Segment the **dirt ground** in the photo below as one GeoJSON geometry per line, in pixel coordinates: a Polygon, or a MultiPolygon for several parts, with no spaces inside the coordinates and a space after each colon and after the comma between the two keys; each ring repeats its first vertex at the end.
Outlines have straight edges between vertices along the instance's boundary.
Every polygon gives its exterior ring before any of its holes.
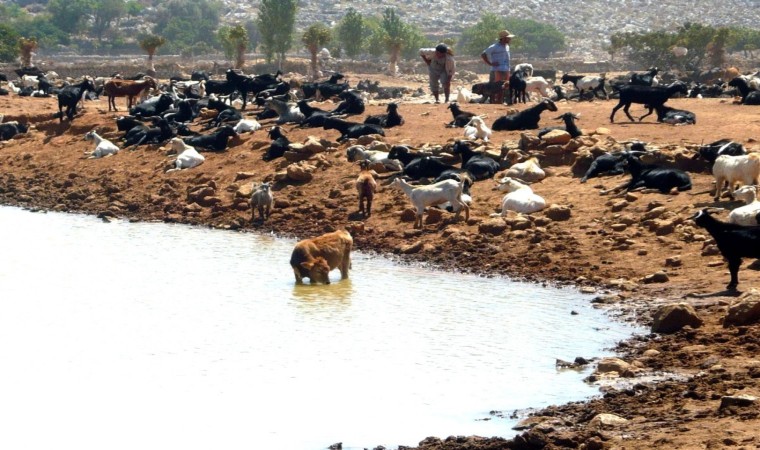
{"type": "MultiPolygon", "coordinates": [[[[310,182],[275,182],[276,205],[269,220],[252,222],[245,198],[237,194],[253,182],[277,179],[290,163],[281,158],[267,163],[260,158],[270,142],[264,129],[235,139],[225,153],[205,153],[206,162],[197,168],[165,174],[174,159],[168,146],[148,145],[103,159],[84,158],[95,146],[82,138],[91,129],[116,142],[120,135],[113,120],[122,113],[109,113],[105,99],[88,102],[72,123],[52,118],[58,107],[54,98],[0,97],[0,113],[8,120],[29,121],[34,127],[29,133],[0,144],[0,203],[35,209],[80,212],[145,221],[167,221],[306,238],[344,227],[352,232],[357,250],[395,255],[411,263],[422,261],[445,270],[507,276],[542,283],[576,285],[624,319],[650,325],[652,312],[664,303],[689,302],[704,321],[704,326],[671,334],[644,335],[618,345],[621,357],[639,369],[619,388],[603,387],[603,395],[586,402],[559,405],[531,413],[536,426],[512,439],[467,437],[429,438],[419,444],[419,449],[593,448],[626,449],[677,449],[760,448],[758,406],[720,408],[722,396],[737,394],[760,396],[760,328],[756,325],[723,329],[721,322],[727,307],[739,297],[724,290],[729,274],[720,254],[710,251],[709,235],[688,219],[700,208],[709,206],[736,207],[727,198],[715,203],[711,197],[712,177],[704,166],[682,157],[679,161],[689,169],[695,188],[679,194],[637,193],[621,199],[599,193],[622,182],[627,176],[599,178],[582,185],[571,168],[573,154],[558,164],[538,153],[550,176],[532,188],[550,203],[570,207],[568,220],[551,220],[543,213],[531,214],[529,226],[494,230],[489,215],[499,211],[502,194],[491,180],[476,183],[472,189],[473,202],[469,221],[455,221],[449,212],[418,231],[402,215],[411,203],[382,178],[370,218],[360,216],[353,183],[359,168],[346,160],[347,143],[337,145],[338,131],[283,126],[291,142],[303,142],[310,135],[328,142],[328,150],[307,161],[316,168],[310,182]],[[629,420],[625,424],[596,427],[590,420],[599,413],[612,413],[629,420]],[[662,206],[669,225],[653,224],[648,212],[662,206]],[[659,271],[667,275],[657,283],[645,278],[659,271]],[[658,384],[650,381],[653,374],[666,374],[658,384]]],[[[620,142],[643,141],[652,150],[689,156],[696,146],[727,137],[740,142],[750,150],[760,150],[760,109],[732,104],[731,99],[673,99],[668,104],[697,113],[696,126],[659,125],[652,116],[633,124],[620,111],[612,125],[608,118],[616,101],[558,102],[559,111],[542,115],[542,126],[560,124],[553,118],[566,111],[582,114],[578,124],[586,134],[620,142]]],[[[385,142],[420,147],[443,145],[461,137],[462,130],[443,126],[452,119],[446,104],[433,104],[425,97],[401,103],[399,110],[407,123],[386,131],[385,142]]],[[[502,147],[517,150],[522,132],[495,132],[486,147],[499,155],[502,147]]],[[[507,111],[508,106],[468,104],[462,108],[486,116],[488,124],[507,111]]],[[[760,274],[745,261],[740,272],[740,290],[746,292],[760,284],[760,274]]],[[[361,79],[381,79],[381,85],[427,86],[421,83],[353,73],[347,77],[352,86],[361,79]]],[[[372,102],[357,120],[385,111],[385,102],[372,102]]],[[[326,102],[314,104],[328,110],[333,104],[326,102]]],[[[631,112],[641,116],[642,108],[634,105],[631,112]]],[[[291,273],[285,260],[282,273],[291,273]]],[[[124,98],[116,101],[123,112],[124,98]]],[[[267,129],[272,120],[261,121],[267,129]]]]}

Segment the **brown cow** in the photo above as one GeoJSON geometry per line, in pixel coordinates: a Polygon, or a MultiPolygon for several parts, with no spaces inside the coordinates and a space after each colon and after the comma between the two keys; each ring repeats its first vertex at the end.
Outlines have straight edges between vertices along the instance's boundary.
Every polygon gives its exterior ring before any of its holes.
{"type": "Polygon", "coordinates": [[[347,278],[350,266],[350,254],[353,243],[350,233],[343,229],[311,239],[306,239],[297,243],[291,255],[290,264],[293,269],[297,284],[303,284],[303,278],[308,277],[312,283],[320,283],[329,284],[329,272],[336,268],[340,268],[342,280],[347,278]]]}

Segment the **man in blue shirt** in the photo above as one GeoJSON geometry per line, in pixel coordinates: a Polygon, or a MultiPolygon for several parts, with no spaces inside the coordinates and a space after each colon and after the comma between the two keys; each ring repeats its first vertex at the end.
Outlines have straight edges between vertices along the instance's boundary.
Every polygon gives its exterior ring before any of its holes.
{"type": "MultiPolygon", "coordinates": [[[[499,41],[491,45],[481,54],[482,60],[490,66],[489,82],[499,81],[503,81],[507,83],[510,77],[510,50],[509,45],[511,38],[516,37],[507,30],[501,30],[498,35],[499,41]]],[[[503,103],[503,92],[500,92],[491,99],[495,103],[503,103]]]]}

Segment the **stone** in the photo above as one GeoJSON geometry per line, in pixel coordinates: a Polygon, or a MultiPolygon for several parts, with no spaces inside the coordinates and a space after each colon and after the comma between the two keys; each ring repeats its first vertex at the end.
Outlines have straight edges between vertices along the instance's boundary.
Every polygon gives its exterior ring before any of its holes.
{"type": "Polygon", "coordinates": [[[480,234],[486,234],[496,236],[503,234],[507,228],[507,224],[502,218],[498,217],[499,218],[491,218],[484,221],[479,224],[478,230],[480,234]]]}
{"type": "Polygon", "coordinates": [[[669,281],[669,276],[664,272],[661,271],[645,276],[641,281],[646,284],[657,283],[664,283],[669,281]]]}
{"type": "Polygon", "coordinates": [[[719,409],[733,406],[744,407],[751,406],[757,402],[757,397],[750,395],[734,395],[732,396],[723,396],[721,399],[721,403],[719,409]]]}
{"type": "Polygon", "coordinates": [[[544,212],[545,216],[554,221],[568,221],[571,217],[571,209],[565,205],[551,204],[544,212]]]}
{"type": "Polygon", "coordinates": [[[660,307],[653,315],[653,323],[651,329],[652,333],[672,333],[680,330],[687,325],[693,328],[702,327],[703,321],[697,314],[693,307],[687,303],[675,303],[660,307]]]}
{"type": "Polygon", "coordinates": [[[317,169],[315,166],[308,164],[302,161],[298,163],[290,164],[286,169],[288,179],[299,182],[310,182],[313,178],[312,172],[317,169]]]}
{"type": "Polygon", "coordinates": [[[563,130],[553,130],[548,133],[544,134],[542,138],[544,142],[548,145],[564,145],[568,143],[571,139],[570,135],[567,131],[563,130]]]}
{"type": "Polygon", "coordinates": [[[723,327],[748,325],[760,321],[760,294],[755,289],[742,295],[738,302],[730,306],[727,311],[726,315],[723,320],[723,327]]]}
{"type": "Polygon", "coordinates": [[[604,373],[617,372],[618,374],[622,374],[631,368],[631,365],[619,358],[610,357],[608,358],[604,358],[598,363],[596,371],[598,373],[604,373]]]}
{"type": "Polygon", "coordinates": [[[591,419],[589,423],[589,427],[599,429],[606,427],[614,427],[623,425],[629,422],[628,420],[622,417],[612,414],[606,413],[598,414],[598,415],[591,419]]]}

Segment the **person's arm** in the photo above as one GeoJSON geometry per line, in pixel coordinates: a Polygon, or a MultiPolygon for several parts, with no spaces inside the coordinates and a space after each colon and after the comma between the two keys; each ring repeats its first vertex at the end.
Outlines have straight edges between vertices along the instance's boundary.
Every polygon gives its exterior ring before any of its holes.
{"type": "Polygon", "coordinates": [[[490,62],[486,53],[487,52],[483,52],[481,55],[481,58],[484,62],[485,63],[490,66],[494,66],[494,63],[490,62]]]}
{"type": "Polygon", "coordinates": [[[424,55],[420,55],[425,63],[429,66],[431,64],[431,60],[429,59],[424,55]]]}

